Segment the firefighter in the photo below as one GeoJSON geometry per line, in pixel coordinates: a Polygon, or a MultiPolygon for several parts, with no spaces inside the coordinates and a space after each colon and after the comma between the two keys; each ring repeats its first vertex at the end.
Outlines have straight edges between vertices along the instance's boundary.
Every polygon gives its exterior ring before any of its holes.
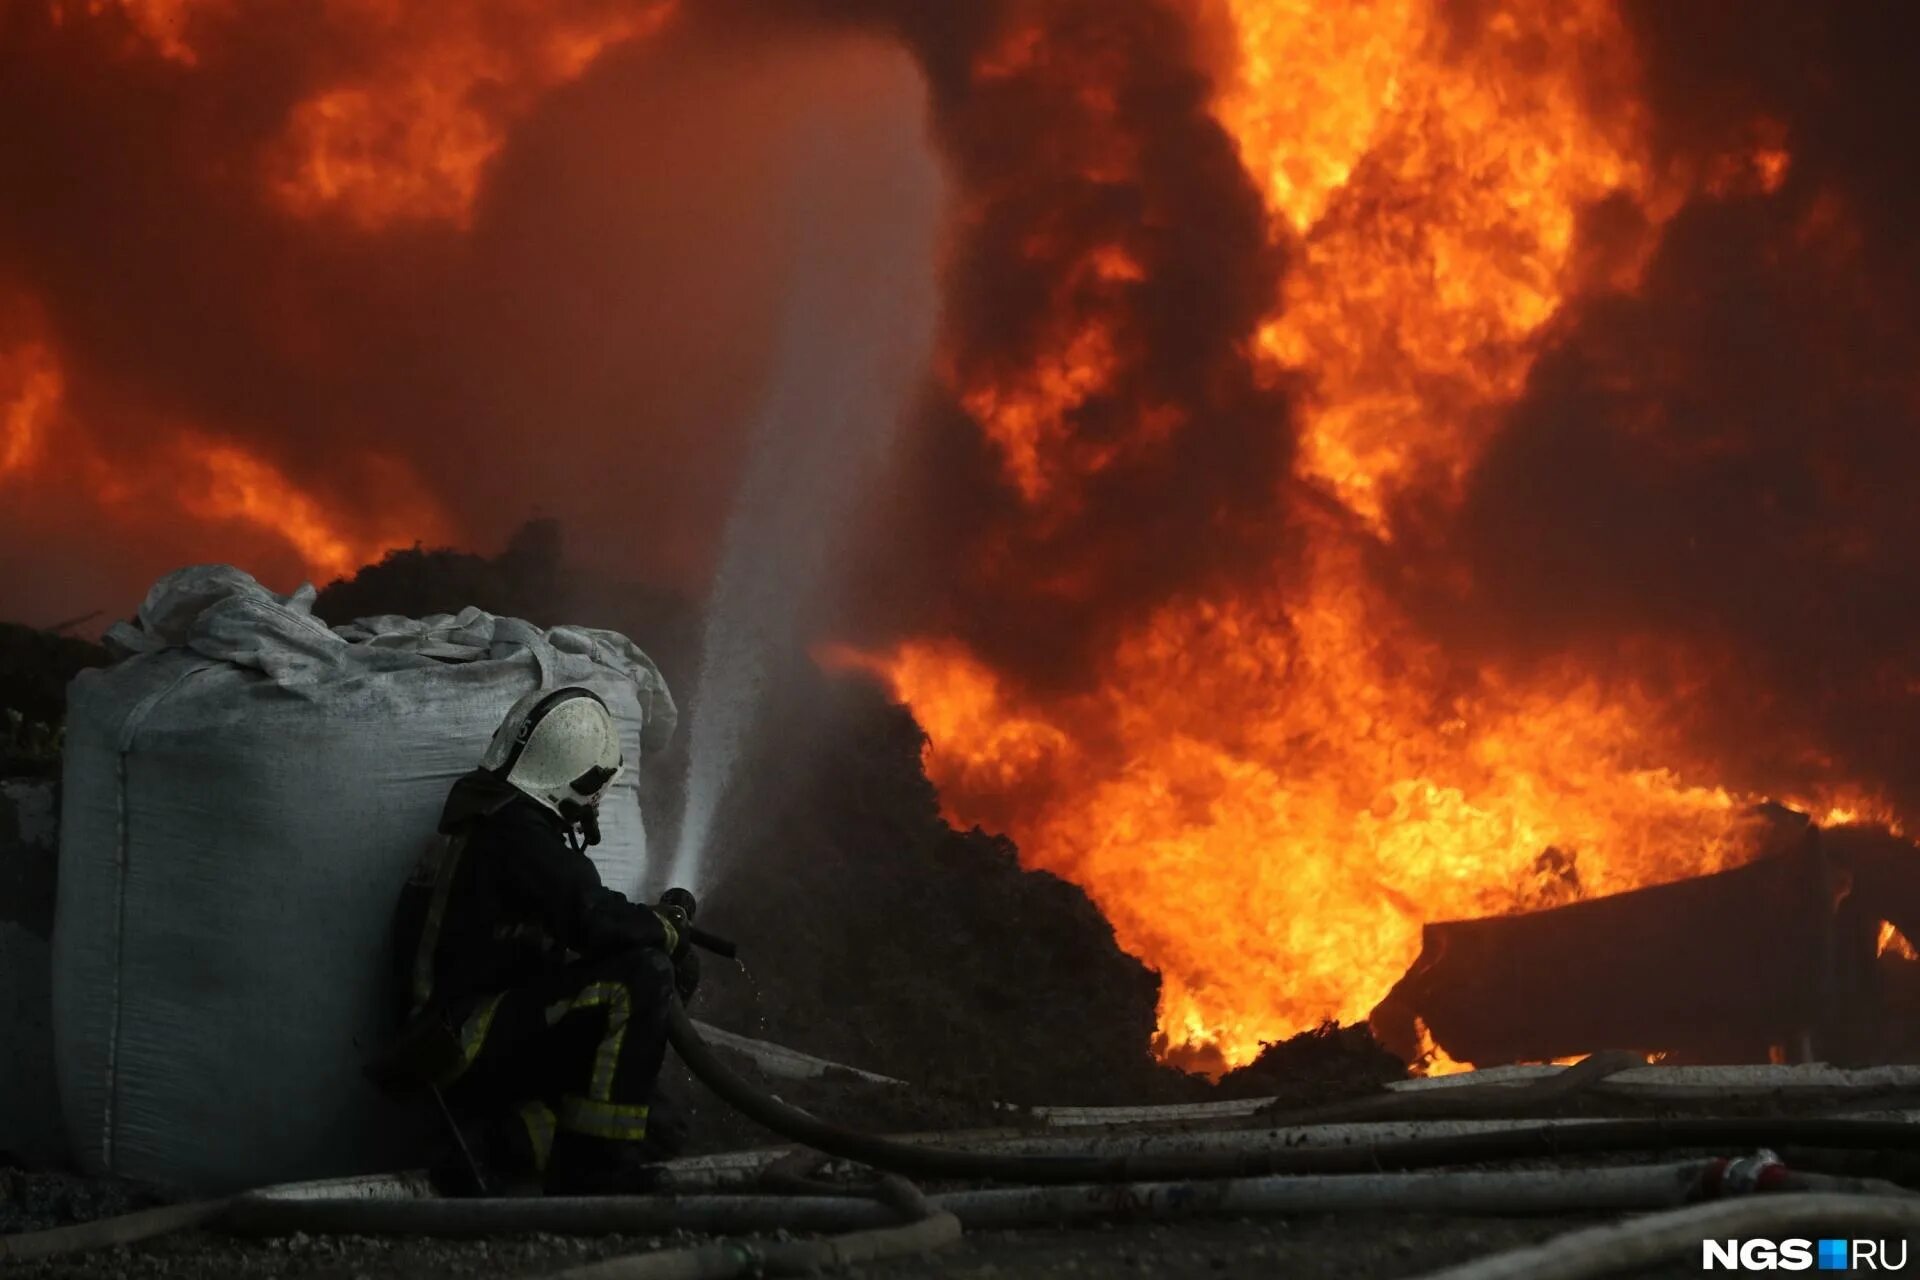
{"type": "Polygon", "coordinates": [[[435,840],[404,889],[396,919],[406,1026],[384,1071],[437,1085],[485,1175],[540,1178],[548,1194],[617,1194],[656,1186],[659,1161],[673,1154],[679,1134],[649,1108],[665,1052],[670,999],[690,997],[698,976],[684,915],[637,905],[603,884],[585,850],[599,841],[598,807],[624,763],[616,723],[603,700],[586,688],[531,693],[510,709],[477,769],[458,780],[447,798],[435,840]]]}

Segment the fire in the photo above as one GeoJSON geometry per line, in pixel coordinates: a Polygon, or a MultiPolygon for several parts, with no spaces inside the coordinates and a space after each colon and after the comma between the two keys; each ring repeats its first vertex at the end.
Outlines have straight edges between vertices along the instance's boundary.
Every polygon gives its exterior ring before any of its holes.
{"type": "Polygon", "coordinates": [[[1088,326],[1066,337],[1062,349],[1038,359],[1019,381],[1005,386],[986,381],[963,390],[962,403],[1002,452],[1006,471],[1023,498],[1034,504],[1051,492],[1060,455],[1073,440],[1069,414],[1106,386],[1116,364],[1111,333],[1102,326],[1088,326]]]}
{"type": "Polygon", "coordinates": [[[52,13],[56,21],[66,21],[70,12],[98,20],[109,15],[123,19],[146,45],[163,58],[190,67],[198,63],[198,55],[189,37],[189,26],[199,14],[227,9],[233,0],[84,0],[84,8],[81,0],[50,0],[52,13]]]}
{"type": "Polygon", "coordinates": [[[1043,720],[1017,713],[996,674],[957,646],[909,644],[887,663],[842,645],[827,645],[814,655],[828,669],[863,671],[917,690],[916,713],[930,741],[941,743],[941,774],[972,794],[1008,795],[1044,777],[1074,748],[1066,733],[1043,720]]]}
{"type": "Polygon", "coordinates": [[[1723,868],[1745,855],[1744,797],[1689,781],[1666,765],[1657,707],[1614,697],[1574,671],[1532,687],[1509,687],[1490,675],[1450,670],[1443,654],[1405,628],[1383,632],[1380,607],[1353,590],[1355,565],[1328,550],[1301,604],[1252,597],[1168,606],[1118,648],[1094,693],[1012,718],[1006,696],[964,652],[916,644],[877,661],[929,730],[928,766],[958,821],[991,820],[1013,797],[1038,791],[1046,798],[1012,825],[1028,861],[1082,884],[1115,927],[1118,943],[1162,971],[1160,1028],[1170,1055],[1209,1046],[1234,1065],[1326,1019],[1361,1021],[1418,954],[1423,922],[1517,911],[1723,868]]]}
{"type": "Polygon", "coordinates": [[[64,378],[51,352],[44,344],[33,342],[0,354],[0,484],[12,476],[23,476],[39,458],[46,446],[45,438],[50,418],[64,396],[64,378]]]}
{"type": "MultiPolygon", "coordinates": [[[[305,218],[337,213],[362,231],[378,231],[403,222],[468,225],[487,165],[504,145],[507,129],[545,93],[580,76],[608,49],[659,30],[676,12],[678,0],[614,0],[610,3],[561,7],[544,0],[494,0],[460,5],[420,6],[401,0],[329,0],[317,5],[360,69],[320,88],[295,105],[267,162],[269,192],[289,212],[305,218]]],[[[152,53],[189,69],[202,65],[195,34],[242,14],[234,0],[46,0],[56,23],[77,16],[124,21],[152,53]]]]}
{"type": "Polygon", "coordinates": [[[1763,118],[1752,122],[1750,143],[1744,148],[1732,151],[1718,157],[1709,165],[1704,177],[1704,185],[1710,194],[1723,198],[1747,195],[1771,195],[1777,193],[1785,182],[1791,167],[1792,157],[1785,144],[1785,131],[1777,121],[1763,118]]]}
{"type": "Polygon", "coordinates": [[[1296,231],[1315,225],[1401,105],[1403,68],[1427,40],[1432,17],[1417,0],[1396,0],[1376,5],[1329,6],[1301,0],[1230,0],[1229,8],[1238,33],[1240,62],[1233,83],[1221,96],[1217,111],[1239,145],[1249,171],[1264,182],[1268,201],[1296,231]]]}
{"type": "Polygon", "coordinates": [[[1909,961],[1920,960],[1920,953],[1899,929],[1890,922],[1883,921],[1880,926],[1876,944],[1876,954],[1882,956],[1891,954],[1900,959],[1909,961]]]}
{"type": "Polygon", "coordinates": [[[426,10],[394,0],[336,0],[337,16],[354,28],[381,34],[380,55],[365,75],[324,89],[297,105],[272,160],[272,190],[285,209],[304,218],[336,212],[364,230],[373,231],[408,221],[468,225],[487,165],[504,145],[506,128],[544,93],[581,75],[605,50],[658,29],[673,15],[676,0],[639,0],[594,8],[578,18],[556,17],[545,0],[507,0],[426,10]]]}
{"type": "MultiPolygon", "coordinates": [[[[1086,692],[1058,696],[1011,688],[960,644],[932,637],[850,660],[882,674],[928,729],[927,765],[956,821],[1003,821],[1029,862],[1082,884],[1113,924],[1120,945],[1161,971],[1160,1049],[1175,1061],[1247,1063],[1268,1043],[1334,1019],[1363,1020],[1418,953],[1423,922],[1525,910],[1721,869],[1751,855],[1746,796],[1714,784],[1710,764],[1686,757],[1669,709],[1647,693],[1565,667],[1518,678],[1459,666],[1368,583],[1366,545],[1393,537],[1396,503],[1452,499],[1567,300],[1586,287],[1630,288],[1662,225],[1708,178],[1657,172],[1636,95],[1633,51],[1610,2],[1490,6],[1470,33],[1431,0],[1331,6],[1300,0],[1229,0],[1239,39],[1238,68],[1222,82],[1215,110],[1268,203],[1275,236],[1296,241],[1294,262],[1256,346],[1277,374],[1305,387],[1294,478],[1331,496],[1337,514],[1303,519],[1304,579],[1175,600],[1142,617],[1108,650],[1086,692]],[[1648,240],[1595,279],[1577,251],[1581,210],[1610,197],[1640,209],[1648,240]]],[[[1114,349],[1097,310],[1024,373],[973,374],[959,400],[1002,451],[1014,487],[1045,512],[1051,498],[1042,459],[1073,447],[1073,409],[1111,378],[1114,349]]],[[[1776,190],[1791,158],[1770,142],[1740,160],[1764,190],[1776,190]]]]}
{"type": "Polygon", "coordinates": [[[12,481],[33,485],[42,494],[71,489],[71,501],[93,510],[131,535],[153,519],[184,516],[207,531],[207,558],[234,558],[239,548],[217,531],[223,526],[248,529],[290,548],[307,574],[320,582],[349,573],[392,548],[425,539],[444,541],[453,533],[450,519],[402,463],[373,455],[358,460],[363,484],[394,517],[355,526],[268,461],[236,443],[197,429],[170,428],[153,431],[149,456],[123,460],[103,450],[66,402],[66,374],[51,342],[37,338],[0,351],[0,487],[12,481]],[[57,432],[58,450],[49,440],[57,432]]]}
{"type": "MultiPolygon", "coordinates": [[[[182,469],[198,479],[183,492],[182,508],[204,520],[235,520],[267,530],[292,546],[313,575],[322,581],[347,575],[405,539],[405,534],[359,534],[348,530],[316,500],[287,478],[278,468],[236,446],[191,434],[182,436],[175,445],[182,469]]],[[[438,534],[440,521],[431,515],[414,534],[438,534]]]]}
{"type": "MultiPolygon", "coordinates": [[[[882,652],[829,648],[821,660],[874,672],[914,706],[949,815],[1009,831],[1029,861],[1084,885],[1128,949],[1162,973],[1161,1049],[1174,1060],[1247,1062],[1264,1042],[1367,1013],[1414,957],[1425,921],[1536,908],[1724,867],[1749,856],[1748,805],[1684,731],[1691,675],[1730,655],[1641,636],[1661,691],[1560,660],[1516,672],[1472,665],[1447,650],[1375,573],[1383,551],[1411,562],[1430,521],[1447,513],[1577,301],[1633,291],[1680,211],[1696,200],[1795,210],[1805,237],[1847,255],[1847,196],[1787,203],[1822,172],[1783,122],[1759,118],[1708,160],[1655,145],[1634,43],[1613,0],[1370,0],[1161,0],[1128,6],[1012,0],[966,22],[924,23],[909,0],[851,7],[922,57],[956,188],[955,262],[984,270],[957,283],[938,377],[993,452],[1004,488],[958,577],[983,597],[1012,576],[1058,620],[1119,595],[1071,688],[1038,688],[953,635],[913,634],[882,652]],[[1139,518],[1119,538],[1165,539],[1152,506],[1163,471],[1189,481],[1169,556],[1106,558],[1114,510],[1139,518]],[[1206,470],[1256,456],[1289,460],[1220,484],[1206,470]],[[1253,550],[1209,559],[1202,537],[1253,550]]],[[[311,263],[411,263],[409,248],[431,245],[421,289],[463,255],[443,251],[481,216],[489,173],[539,100],[675,20],[678,0],[313,0],[288,90],[242,132],[244,155],[189,154],[244,237],[317,250],[311,263]]],[[[215,547],[263,538],[321,577],[345,571],[390,545],[457,532],[421,480],[390,459],[364,458],[365,485],[304,479],[276,449],[242,443],[231,423],[137,414],[138,460],[104,447],[85,413],[120,412],[146,388],[111,386],[111,346],[64,366],[59,334],[0,334],[0,480],[65,495],[124,530],[155,509],[215,547]]],[[[290,44],[266,7],[221,0],[41,0],[59,23],[93,23],[168,89],[212,82],[234,103],[228,60],[290,44]]],[[[240,317],[306,314],[298,269],[240,317]]],[[[1798,796],[1812,813],[1884,813],[1871,794],[1798,796]]],[[[317,382],[352,381],[354,369],[301,368],[317,382]]],[[[184,404],[272,403],[202,394],[184,404]]]]}
{"type": "MultiPolygon", "coordinates": [[[[1107,393],[1122,362],[1115,327],[1103,318],[1093,318],[1053,333],[1025,367],[1009,372],[948,370],[948,380],[956,386],[962,404],[1001,453],[1003,469],[1023,499],[1030,505],[1057,504],[1049,513],[1057,517],[1072,500],[1060,494],[1063,477],[1084,478],[1097,474],[1114,460],[1120,447],[1112,442],[1094,443],[1076,437],[1071,415],[1095,397],[1107,393]]],[[[1124,246],[1106,243],[1075,259],[1068,270],[1047,272],[1058,280],[1051,312],[1067,319],[1083,316],[1087,307],[1106,309],[1128,288],[1146,277],[1143,266],[1124,246]]],[[[1132,444],[1143,445],[1163,440],[1179,416],[1170,406],[1147,406],[1136,416],[1132,444]]],[[[1038,239],[1028,245],[1028,256],[1044,270],[1060,248],[1038,239]]]]}
{"type": "Polygon", "coordinates": [[[1409,1074],[1433,1078],[1459,1074],[1476,1070],[1474,1064],[1459,1062],[1450,1057],[1434,1040],[1424,1021],[1416,1019],[1417,1048],[1414,1062],[1409,1064],[1409,1074]]]}
{"type": "Polygon", "coordinates": [[[1483,410],[1517,395],[1531,362],[1530,340],[1557,311],[1564,297],[1579,208],[1609,194],[1645,202],[1651,176],[1633,105],[1599,117],[1582,96],[1588,85],[1626,80],[1623,33],[1609,0],[1498,8],[1462,50],[1442,5],[1411,0],[1376,7],[1233,0],[1242,39],[1241,81],[1221,99],[1219,114],[1288,230],[1302,238],[1303,263],[1289,276],[1279,311],[1260,336],[1268,356],[1306,375],[1315,389],[1301,425],[1302,477],[1325,487],[1380,534],[1388,533],[1387,508],[1410,484],[1454,486],[1470,467],[1493,417],[1483,410]]]}

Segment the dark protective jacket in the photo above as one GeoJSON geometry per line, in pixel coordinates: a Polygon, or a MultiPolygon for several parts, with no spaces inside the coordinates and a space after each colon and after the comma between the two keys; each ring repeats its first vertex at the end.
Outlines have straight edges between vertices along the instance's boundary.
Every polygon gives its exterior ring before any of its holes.
{"type": "Polygon", "coordinates": [[[597,870],[563,819],[490,773],[475,770],[458,781],[450,793],[439,824],[440,838],[421,860],[402,895],[396,915],[396,953],[403,1011],[410,1015],[430,1006],[453,1010],[477,997],[550,973],[574,959],[596,960],[637,947],[666,947],[666,931],[653,911],[602,885],[597,870]]]}

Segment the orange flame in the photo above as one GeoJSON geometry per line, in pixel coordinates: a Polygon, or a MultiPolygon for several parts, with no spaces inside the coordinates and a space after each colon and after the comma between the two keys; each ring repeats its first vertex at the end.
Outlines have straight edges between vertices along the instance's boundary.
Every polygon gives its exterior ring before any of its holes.
{"type": "Polygon", "coordinates": [[[1785,144],[1785,129],[1776,121],[1763,118],[1752,123],[1750,146],[1717,157],[1708,167],[1704,177],[1705,190],[1717,197],[1776,194],[1784,184],[1791,167],[1792,157],[1785,144]]]}
{"type": "MultiPolygon", "coordinates": [[[[393,0],[315,0],[344,45],[365,41],[367,70],[323,87],[295,106],[267,160],[267,190],[288,212],[306,219],[335,213],[362,231],[379,231],[403,222],[468,226],[486,167],[504,145],[506,131],[542,94],[578,78],[607,50],[661,29],[677,11],[678,0],[612,0],[569,15],[547,0],[474,0],[470,3],[425,5],[393,0]]],[[[153,54],[191,69],[202,62],[194,34],[237,12],[234,0],[47,0],[53,19],[118,17],[153,54]]]]}
{"type": "Polygon", "coordinates": [[[153,431],[149,456],[124,462],[101,448],[65,405],[65,373],[52,345],[38,337],[0,351],[0,486],[16,480],[44,490],[75,486],[74,500],[131,530],[161,510],[188,516],[208,533],[208,557],[234,558],[239,550],[215,532],[221,523],[250,528],[292,548],[308,575],[324,582],[378,559],[385,550],[423,540],[446,541],[453,528],[446,514],[402,463],[375,455],[358,459],[363,484],[393,517],[353,526],[271,463],[240,445],[191,428],[153,431]],[[57,428],[58,452],[48,442],[57,428]]]}
{"type": "Polygon", "coordinates": [[[1660,708],[1607,694],[1575,671],[1524,689],[1448,670],[1443,655],[1405,629],[1381,631],[1382,610],[1355,590],[1355,565],[1329,550],[1302,604],[1243,598],[1171,606],[1157,613],[1114,652],[1095,693],[1011,717],[1008,697],[963,650],[916,644],[876,662],[929,730],[928,766],[958,822],[991,821],[1010,809],[1027,861],[1081,883],[1113,924],[1120,944],[1162,971],[1160,1032],[1174,1050],[1211,1046],[1232,1066],[1328,1018],[1361,1021],[1417,956],[1423,922],[1527,909],[1723,868],[1745,856],[1743,797],[1692,782],[1662,763],[1672,749],[1656,732],[1660,708]]]}
{"type": "Polygon", "coordinates": [[[0,354],[0,484],[12,476],[22,476],[42,455],[48,423],[64,395],[64,377],[50,350],[43,344],[31,341],[12,351],[0,354]]]}
{"type": "Polygon", "coordinates": [[[1476,1069],[1474,1064],[1455,1061],[1436,1043],[1424,1021],[1416,1018],[1415,1025],[1417,1044],[1415,1059],[1409,1066],[1409,1074],[1431,1078],[1435,1078],[1470,1072],[1476,1069]]]}
{"type": "Polygon", "coordinates": [[[1074,441],[1068,415],[1107,385],[1117,363],[1110,333],[1104,326],[1090,325],[1066,337],[1062,348],[1036,362],[1018,381],[1004,385],[983,381],[963,390],[962,404],[1002,452],[1004,468],[1022,496],[1030,503],[1038,502],[1051,493],[1061,456],[1074,441]]]}
{"type": "MultiPolygon", "coordinates": [[[[1492,6],[1468,36],[1435,0],[1328,6],[1307,0],[1229,0],[1241,56],[1216,109],[1269,203],[1276,236],[1299,239],[1293,267],[1259,342],[1268,360],[1306,387],[1295,478],[1328,493],[1351,518],[1306,521],[1305,582],[1173,602],[1139,621],[1103,658],[1090,693],[1048,699],[1010,688],[957,643],[929,638],[852,660],[883,675],[929,730],[928,768],[956,822],[1003,821],[1029,862],[1082,884],[1114,925],[1120,945],[1161,971],[1160,1040],[1171,1058],[1246,1063],[1261,1047],[1332,1019],[1362,1020],[1415,958],[1424,922],[1523,910],[1720,869],[1749,856],[1747,804],[1682,753],[1666,706],[1568,667],[1518,681],[1456,666],[1366,583],[1364,541],[1390,538],[1399,498],[1451,499],[1506,405],[1520,393],[1546,328],[1589,279],[1575,233],[1584,207],[1609,196],[1640,208],[1649,236],[1596,282],[1628,289],[1663,224],[1704,183],[1654,173],[1629,43],[1609,2],[1492,6]]],[[[1067,414],[1106,379],[1111,347],[1097,317],[1055,342],[1059,356],[1020,375],[973,375],[961,395],[1029,503],[1050,498],[1044,459],[1073,447],[1067,414]]],[[[1788,160],[1755,151],[1754,170],[1773,183],[1788,160]]]]}
{"type": "Polygon", "coordinates": [[[408,38],[382,41],[385,58],[368,76],[322,90],[296,107],[272,160],[272,189],[284,208],[304,218],[336,212],[365,231],[407,222],[469,223],[485,168],[504,144],[505,128],[543,93],[579,77],[605,50],[660,29],[675,11],[676,0],[641,0],[605,7],[577,20],[554,20],[544,0],[503,0],[495,4],[434,7],[430,14],[396,0],[355,0],[345,6],[358,25],[376,29],[412,23],[408,38]]]}
{"type": "Polygon", "coordinates": [[[123,18],[143,43],[161,57],[187,67],[198,65],[198,54],[189,36],[191,24],[200,16],[230,9],[234,0],[50,0],[50,10],[56,23],[65,21],[71,13],[81,13],[96,20],[110,15],[123,18]]]}
{"type": "Polygon", "coordinates": [[[1218,111],[1286,227],[1303,238],[1303,262],[1286,283],[1280,311],[1260,335],[1263,348],[1280,365],[1306,373],[1314,389],[1301,424],[1301,475],[1327,489],[1383,536],[1388,505],[1410,484],[1453,486],[1469,470],[1493,418],[1482,410],[1517,394],[1532,360],[1531,340],[1562,303],[1579,208],[1610,193],[1646,204],[1650,170],[1634,100],[1602,117],[1590,112],[1584,90],[1596,81],[1619,82],[1630,77],[1617,16],[1607,0],[1498,9],[1462,50],[1440,5],[1414,0],[1383,6],[1323,6],[1307,0],[1232,0],[1242,39],[1242,80],[1222,97],[1218,111]]]}
{"type": "MultiPolygon", "coordinates": [[[[204,520],[237,520],[271,532],[294,548],[311,574],[323,581],[349,574],[376,559],[397,541],[391,534],[348,531],[321,503],[287,478],[278,468],[233,444],[213,440],[194,434],[184,434],[174,443],[183,468],[199,480],[182,491],[182,509],[204,520]]],[[[414,536],[437,534],[439,519],[430,517],[414,536]]]]}

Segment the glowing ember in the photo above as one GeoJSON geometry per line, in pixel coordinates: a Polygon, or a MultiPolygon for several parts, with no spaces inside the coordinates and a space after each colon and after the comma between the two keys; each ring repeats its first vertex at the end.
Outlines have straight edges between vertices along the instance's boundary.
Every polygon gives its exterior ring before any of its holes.
{"type": "Polygon", "coordinates": [[[1876,946],[1876,954],[1882,956],[1891,954],[1900,959],[1909,961],[1920,960],[1920,951],[1916,951],[1912,943],[1890,922],[1882,921],[1879,931],[1876,946]]]}

